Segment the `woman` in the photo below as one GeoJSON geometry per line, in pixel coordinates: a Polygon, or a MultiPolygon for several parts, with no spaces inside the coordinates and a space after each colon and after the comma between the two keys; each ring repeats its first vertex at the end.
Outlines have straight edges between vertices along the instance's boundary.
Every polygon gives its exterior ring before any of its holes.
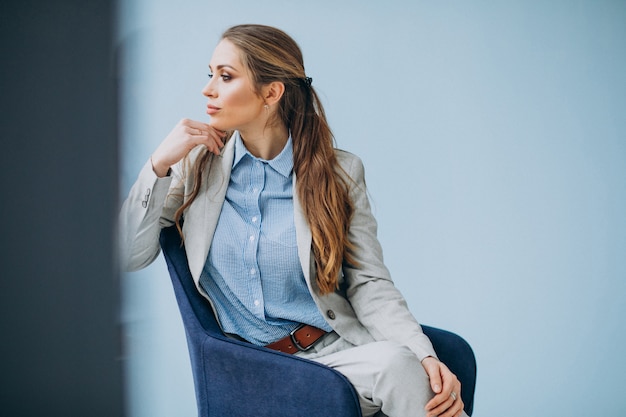
{"type": "Polygon", "coordinates": [[[380,413],[392,417],[434,415],[450,417],[464,415],[458,379],[440,361],[391,279],[384,263],[367,197],[362,163],[356,156],[333,148],[333,140],[321,103],[305,71],[299,47],[285,32],[262,25],[239,25],[225,31],[211,58],[209,81],[202,91],[208,102],[209,123],[183,119],[160,144],[142,170],[122,209],[122,261],[127,270],[135,270],[150,264],[159,253],[158,238],[161,228],[176,224],[183,237],[191,271],[198,289],[210,302],[225,333],[250,342],[324,363],[347,376],[358,392],[365,417],[380,413]],[[297,344],[292,343],[289,334],[295,330],[297,344]]]}

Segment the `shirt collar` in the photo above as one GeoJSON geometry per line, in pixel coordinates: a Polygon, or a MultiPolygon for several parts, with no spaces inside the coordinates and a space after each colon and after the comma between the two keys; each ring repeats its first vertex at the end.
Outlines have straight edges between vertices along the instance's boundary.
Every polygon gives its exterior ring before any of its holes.
{"type": "Polygon", "coordinates": [[[233,165],[233,170],[246,155],[253,160],[265,162],[275,170],[275,171],[288,178],[293,168],[293,145],[291,136],[289,136],[288,140],[283,149],[276,157],[269,161],[256,157],[249,152],[245,146],[238,131],[236,132],[235,139],[235,145],[233,165]]]}

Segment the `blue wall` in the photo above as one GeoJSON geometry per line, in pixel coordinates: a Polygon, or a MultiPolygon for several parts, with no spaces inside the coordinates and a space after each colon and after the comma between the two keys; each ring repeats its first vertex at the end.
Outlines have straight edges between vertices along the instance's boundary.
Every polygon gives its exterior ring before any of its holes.
{"type": "MultiPolygon", "coordinates": [[[[207,120],[200,91],[206,80],[208,60],[221,32],[232,24],[252,22],[278,26],[294,36],[304,51],[307,72],[323,98],[339,146],[363,157],[387,264],[419,321],[458,332],[474,346],[480,368],[474,415],[520,417],[532,415],[626,416],[625,374],[626,316],[626,116],[626,1],[572,1],[319,1],[303,3],[283,1],[182,2],[129,0],[120,3],[118,41],[122,66],[122,190],[125,194],[145,159],[181,117],[207,120]]],[[[195,404],[183,332],[163,263],[159,261],[146,270],[125,276],[123,314],[126,330],[130,416],[195,415],[195,404]]]]}

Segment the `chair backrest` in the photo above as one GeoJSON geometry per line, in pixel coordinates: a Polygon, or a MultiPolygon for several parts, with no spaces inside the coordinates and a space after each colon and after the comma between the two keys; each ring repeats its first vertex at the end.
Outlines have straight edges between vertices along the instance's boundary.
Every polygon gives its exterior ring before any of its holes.
{"type": "Polygon", "coordinates": [[[315,362],[273,351],[229,338],[222,333],[210,305],[197,290],[190,273],[185,251],[175,226],[162,230],[160,241],[164,256],[167,263],[186,333],[198,406],[199,417],[215,416],[244,417],[256,416],[287,417],[299,416],[316,417],[340,416],[345,417],[362,417],[357,395],[349,381],[339,372],[315,362]]]}

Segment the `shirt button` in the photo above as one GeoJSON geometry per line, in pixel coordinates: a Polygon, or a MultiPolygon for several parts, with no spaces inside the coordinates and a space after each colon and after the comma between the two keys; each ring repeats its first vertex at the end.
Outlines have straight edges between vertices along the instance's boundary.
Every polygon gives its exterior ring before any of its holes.
{"type": "Polygon", "coordinates": [[[260,305],[260,301],[258,300],[254,300],[254,304],[255,306],[259,306],[260,305]]]}
{"type": "Polygon", "coordinates": [[[254,241],[255,240],[255,236],[253,235],[252,234],[249,238],[250,241],[254,241]]]}
{"type": "Polygon", "coordinates": [[[326,313],[328,318],[332,320],[335,320],[336,316],[333,310],[327,310],[327,312],[326,313]]]}
{"type": "Polygon", "coordinates": [[[253,267],[251,270],[250,268],[250,274],[253,275],[257,272],[256,271],[253,267]]]}
{"type": "Polygon", "coordinates": [[[253,223],[256,223],[258,221],[258,217],[257,216],[253,216],[255,217],[251,217],[253,218],[251,219],[253,223]]]}

